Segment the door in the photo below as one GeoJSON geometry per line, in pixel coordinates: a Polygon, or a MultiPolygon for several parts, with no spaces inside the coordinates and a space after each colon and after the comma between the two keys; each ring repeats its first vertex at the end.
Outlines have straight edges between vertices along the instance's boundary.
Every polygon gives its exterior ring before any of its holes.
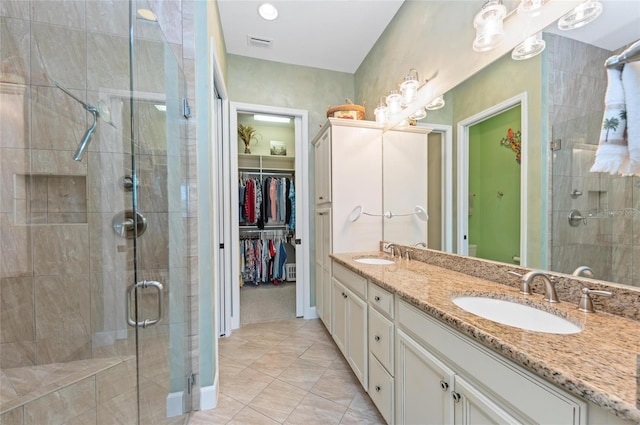
{"type": "Polygon", "coordinates": [[[347,292],[345,287],[335,279],[332,279],[332,300],[331,316],[332,332],[333,338],[341,352],[347,357],[347,292]]]}
{"type": "Polygon", "coordinates": [[[460,376],[455,375],[455,389],[450,393],[454,403],[455,418],[454,423],[458,425],[506,424],[513,425],[523,423],[512,416],[497,404],[460,376]]]}
{"type": "Polygon", "coordinates": [[[184,76],[169,46],[162,37],[148,37],[149,26],[158,24],[134,19],[130,50],[132,54],[130,95],[124,105],[129,124],[121,129],[130,143],[123,158],[131,176],[130,197],[131,208],[126,210],[122,224],[124,236],[132,241],[132,255],[127,293],[128,317],[127,322],[135,334],[136,347],[137,409],[139,424],[176,424],[184,422],[184,414],[190,409],[191,371],[189,352],[189,275],[190,235],[187,231],[193,224],[190,219],[191,197],[195,196],[195,187],[188,178],[191,164],[188,160],[190,153],[187,134],[189,110],[186,100],[186,85],[184,76]]]}
{"type": "Polygon", "coordinates": [[[450,388],[453,384],[454,372],[445,365],[401,330],[397,330],[396,375],[396,404],[397,408],[396,423],[401,424],[416,424],[420,423],[437,424],[452,424],[452,405],[450,388]]]}

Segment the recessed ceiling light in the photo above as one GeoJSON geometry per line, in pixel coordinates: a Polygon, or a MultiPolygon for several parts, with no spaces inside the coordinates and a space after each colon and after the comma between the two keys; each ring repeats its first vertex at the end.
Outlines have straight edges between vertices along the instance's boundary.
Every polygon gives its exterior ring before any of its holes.
{"type": "Polygon", "coordinates": [[[142,8],[137,10],[137,14],[143,19],[150,21],[157,21],[157,17],[151,10],[142,8]]]}
{"type": "Polygon", "coordinates": [[[278,12],[277,8],[273,5],[269,3],[264,3],[259,6],[258,10],[259,14],[263,19],[271,21],[276,19],[278,16],[278,12]]]}

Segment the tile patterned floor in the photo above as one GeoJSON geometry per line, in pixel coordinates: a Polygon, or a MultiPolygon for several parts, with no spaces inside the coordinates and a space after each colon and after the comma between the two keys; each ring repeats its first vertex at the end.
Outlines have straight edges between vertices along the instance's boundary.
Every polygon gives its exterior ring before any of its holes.
{"type": "Polygon", "coordinates": [[[217,408],[193,413],[190,419],[190,425],[228,424],[241,425],[301,424],[306,425],[329,424],[384,424],[384,421],[346,362],[320,320],[289,319],[281,321],[251,324],[234,331],[231,337],[219,339],[220,395],[217,408]]]}

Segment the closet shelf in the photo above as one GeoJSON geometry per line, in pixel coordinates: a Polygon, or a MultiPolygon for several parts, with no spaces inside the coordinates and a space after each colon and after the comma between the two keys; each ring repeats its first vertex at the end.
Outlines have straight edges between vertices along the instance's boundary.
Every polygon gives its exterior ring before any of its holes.
{"type": "Polygon", "coordinates": [[[253,170],[258,172],[261,171],[284,171],[295,172],[295,157],[291,156],[254,155],[250,154],[238,154],[238,169],[242,171],[248,171],[253,170]]]}

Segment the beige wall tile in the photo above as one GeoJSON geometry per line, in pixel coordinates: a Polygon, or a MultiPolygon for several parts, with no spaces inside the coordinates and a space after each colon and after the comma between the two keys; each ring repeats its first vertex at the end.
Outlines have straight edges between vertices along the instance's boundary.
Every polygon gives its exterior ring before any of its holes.
{"type": "Polygon", "coordinates": [[[2,116],[0,123],[0,147],[5,148],[17,148],[24,149],[30,147],[30,104],[31,90],[29,86],[18,84],[0,83],[0,116],[2,116]]]}
{"type": "Polygon", "coordinates": [[[27,83],[30,70],[29,53],[30,38],[29,23],[23,20],[0,17],[0,39],[2,39],[2,43],[0,43],[0,81],[14,83],[27,83]]]}
{"type": "Polygon", "coordinates": [[[0,351],[2,354],[0,357],[0,369],[6,369],[27,366],[31,366],[36,364],[36,358],[35,341],[19,341],[21,342],[5,343],[0,344],[0,351]]]}
{"type": "Polygon", "coordinates": [[[19,341],[33,341],[35,338],[35,326],[33,314],[34,309],[33,302],[33,278],[29,277],[15,278],[0,279],[0,343],[14,342],[19,341]]]}
{"type": "Polygon", "coordinates": [[[73,160],[73,151],[39,150],[33,149],[31,152],[32,163],[32,173],[37,174],[79,175],[87,175],[87,160],[85,155],[80,163],[73,160]]]}
{"type": "Polygon", "coordinates": [[[87,35],[87,51],[88,51],[86,68],[87,74],[87,90],[98,91],[107,89],[116,90],[129,90],[129,46],[128,37],[113,35],[109,34],[88,32],[87,35]]]}
{"type": "MultiPolygon", "coordinates": [[[[15,206],[14,201],[17,199],[26,200],[25,185],[25,175],[29,173],[31,156],[29,150],[23,149],[14,149],[0,148],[0,212],[5,213],[13,213],[15,206]]],[[[21,217],[16,221],[20,223],[25,223],[25,217],[21,217]]],[[[20,214],[24,214],[26,211],[19,209],[20,214]]]]}
{"type": "MultiPolygon", "coordinates": [[[[33,86],[32,91],[31,109],[32,117],[32,132],[33,138],[32,147],[38,149],[50,149],[75,151],[89,125],[88,116],[82,105],[67,95],[61,90],[55,87],[41,87],[33,86]]],[[[79,98],[85,100],[84,90],[68,90],[79,98]]],[[[69,152],[68,157],[72,159],[72,152],[69,152]]]]}
{"type": "Polygon", "coordinates": [[[87,208],[89,213],[100,212],[108,212],[114,214],[123,210],[131,207],[132,199],[132,193],[123,191],[122,180],[125,175],[130,175],[129,169],[131,160],[129,155],[118,153],[106,153],[88,152],[88,162],[87,190],[88,198],[88,203],[87,208]]]}
{"type": "Polygon", "coordinates": [[[65,424],[80,418],[84,418],[88,411],[96,411],[95,384],[95,378],[92,377],[43,397],[25,405],[25,425],[35,425],[48,424],[50,425],[65,424]]]}
{"type": "Polygon", "coordinates": [[[27,226],[14,226],[12,215],[4,213],[0,215],[0,240],[2,247],[2,254],[0,257],[0,278],[12,277],[29,276],[33,274],[32,251],[32,238],[31,229],[27,226]]]}
{"type": "Polygon", "coordinates": [[[68,275],[42,276],[35,277],[35,301],[36,335],[38,340],[50,338],[66,338],[70,339],[75,336],[86,336],[90,334],[90,283],[87,275],[68,275]]]}
{"type": "Polygon", "coordinates": [[[49,226],[33,226],[34,275],[64,275],[89,274],[89,258],[88,225],[51,225],[49,226]]]}
{"type": "Polygon", "coordinates": [[[86,89],[86,40],[85,31],[34,22],[31,26],[31,84],[36,85],[53,86],[53,80],[57,81],[63,86],[69,89],[86,89]]]}
{"type": "Polygon", "coordinates": [[[0,416],[0,423],[4,425],[24,425],[23,418],[23,408],[19,407],[1,415],[0,416]]]}
{"type": "Polygon", "coordinates": [[[131,358],[123,362],[118,365],[101,372],[96,375],[96,387],[98,404],[105,404],[124,393],[136,388],[136,368],[135,359],[131,358]]]}
{"type": "Polygon", "coordinates": [[[81,29],[85,29],[85,11],[86,5],[84,0],[31,0],[31,20],[34,22],[39,22],[66,27],[81,29]]]}
{"type": "Polygon", "coordinates": [[[58,363],[91,358],[92,351],[91,344],[91,339],[90,335],[82,336],[75,335],[70,337],[52,338],[41,339],[37,341],[37,354],[38,364],[58,363]]]}
{"type": "Polygon", "coordinates": [[[112,0],[104,1],[92,1],[86,11],[87,29],[91,31],[127,36],[129,24],[129,4],[125,1],[112,0]]]}
{"type": "Polygon", "coordinates": [[[88,213],[89,233],[90,269],[91,273],[117,273],[116,277],[120,280],[124,279],[120,273],[133,268],[133,243],[131,239],[126,239],[119,236],[114,232],[112,225],[112,220],[115,214],[113,213],[88,213]]]}

